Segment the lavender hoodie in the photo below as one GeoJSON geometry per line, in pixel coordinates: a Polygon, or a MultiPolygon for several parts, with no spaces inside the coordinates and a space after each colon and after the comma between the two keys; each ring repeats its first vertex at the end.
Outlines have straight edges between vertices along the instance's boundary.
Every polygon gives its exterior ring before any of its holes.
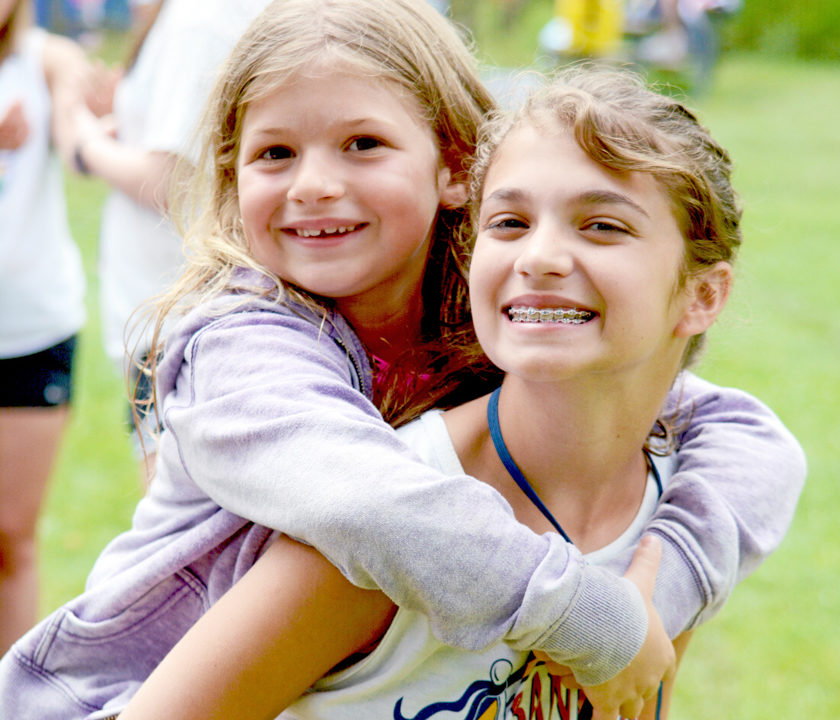
{"type": "MultiPolygon", "coordinates": [[[[157,475],[135,512],[132,528],[107,546],[91,572],[85,593],[50,615],[22,638],[0,662],[0,718],[38,717],[42,720],[111,717],[122,709],[148,674],[201,614],[252,566],[278,530],[316,546],[357,586],[383,589],[398,605],[426,613],[440,641],[467,649],[479,649],[504,640],[517,649],[538,647],[572,668],[584,684],[602,683],[624,667],[639,649],[647,631],[641,596],[630,582],[584,562],[578,551],[555,534],[538,535],[516,521],[506,500],[487,485],[466,476],[445,476],[422,463],[380,416],[369,400],[371,376],[361,345],[343,318],[244,295],[241,291],[216,300],[186,316],[171,335],[158,377],[165,429],[158,447],[157,475]]],[[[735,584],[775,548],[788,528],[806,474],[801,447],[768,408],[743,392],[720,388],[687,374],[670,398],[694,409],[679,455],[680,464],[649,527],[665,541],[654,602],[672,636],[708,618],[722,606],[735,584]]]]}

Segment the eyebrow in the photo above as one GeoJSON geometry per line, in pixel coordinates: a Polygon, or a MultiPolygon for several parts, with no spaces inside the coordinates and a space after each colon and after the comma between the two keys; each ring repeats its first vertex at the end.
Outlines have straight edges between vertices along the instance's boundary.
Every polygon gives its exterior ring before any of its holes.
{"type": "Polygon", "coordinates": [[[496,190],[487,197],[483,199],[482,204],[491,201],[516,202],[525,200],[528,196],[528,194],[521,190],[516,188],[508,188],[504,187],[496,190]]]}
{"type": "MultiPolygon", "coordinates": [[[[569,198],[570,202],[592,205],[609,204],[617,204],[626,205],[647,218],[651,217],[645,209],[625,194],[608,190],[592,190],[582,192],[569,198]]],[[[496,190],[484,199],[482,204],[490,201],[509,202],[521,202],[529,198],[530,194],[520,189],[513,187],[503,187],[496,190]]]]}
{"type": "Polygon", "coordinates": [[[586,191],[574,197],[573,200],[593,205],[602,204],[618,204],[627,205],[648,219],[650,217],[647,211],[640,205],[625,194],[612,191],[598,190],[593,191],[586,191]]]}

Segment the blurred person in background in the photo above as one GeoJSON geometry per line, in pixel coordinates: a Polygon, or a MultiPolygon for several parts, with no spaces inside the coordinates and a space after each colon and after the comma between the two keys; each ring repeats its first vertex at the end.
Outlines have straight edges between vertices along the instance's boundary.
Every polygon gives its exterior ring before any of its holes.
{"type": "Polygon", "coordinates": [[[555,59],[560,57],[568,59],[583,58],[604,58],[617,56],[620,50],[624,26],[624,8],[625,0],[555,0],[553,16],[539,33],[538,42],[541,52],[555,59]]]}
{"type": "Polygon", "coordinates": [[[71,237],[66,212],[61,164],[54,147],[67,144],[57,118],[63,116],[63,106],[93,87],[92,71],[81,49],[72,41],[32,26],[29,0],[0,0],[0,654],[34,622],[37,614],[36,526],[49,478],[67,421],[72,389],[72,369],[77,334],[84,323],[84,276],[79,252],[71,237]]]}
{"type": "Polygon", "coordinates": [[[632,58],[644,66],[686,74],[692,90],[696,93],[708,89],[719,54],[718,24],[720,20],[737,12],[741,8],[742,0],[627,0],[626,11],[626,33],[633,47],[632,58]]]}
{"type": "Polygon", "coordinates": [[[104,344],[107,356],[129,377],[128,392],[136,401],[137,416],[132,413],[132,429],[146,480],[154,462],[155,413],[151,401],[152,390],[145,375],[137,370],[149,349],[150,337],[133,315],[136,309],[145,301],[163,291],[178,274],[183,264],[182,240],[167,216],[170,176],[179,158],[192,159],[190,144],[194,125],[215,77],[216,70],[248,23],[264,6],[267,0],[135,0],[132,6],[138,25],[137,37],[115,91],[111,112],[101,118],[82,106],[72,118],[76,170],[104,179],[112,188],[103,209],[99,263],[104,344]]]}

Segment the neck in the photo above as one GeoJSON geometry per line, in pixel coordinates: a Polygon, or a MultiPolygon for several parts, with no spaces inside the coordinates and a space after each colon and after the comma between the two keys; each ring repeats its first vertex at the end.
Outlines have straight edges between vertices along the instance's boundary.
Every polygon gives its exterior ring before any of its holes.
{"type": "Polygon", "coordinates": [[[416,347],[421,336],[421,325],[423,314],[422,294],[419,286],[411,290],[386,297],[344,298],[337,300],[336,307],[352,326],[360,339],[369,352],[387,362],[391,363],[406,350],[416,347]]]}
{"type": "Polygon", "coordinates": [[[577,485],[590,487],[596,478],[602,478],[597,484],[604,485],[639,454],[658,410],[659,402],[651,402],[640,393],[627,388],[603,387],[594,392],[579,382],[559,384],[529,383],[508,375],[503,384],[499,404],[500,426],[507,445],[518,464],[537,490],[550,491],[552,485],[556,485],[557,468],[562,466],[561,476],[566,487],[577,485]]]}
{"type": "MultiPolygon", "coordinates": [[[[577,546],[585,552],[602,547],[618,537],[636,516],[646,487],[647,471],[642,448],[667,391],[667,383],[621,383],[600,377],[556,383],[531,383],[510,375],[504,380],[499,401],[499,423],[506,447],[525,477],[577,546]]],[[[551,528],[511,479],[497,456],[486,422],[487,397],[448,413],[447,423],[466,471],[494,485],[511,503],[519,519],[541,533],[551,528]]]]}

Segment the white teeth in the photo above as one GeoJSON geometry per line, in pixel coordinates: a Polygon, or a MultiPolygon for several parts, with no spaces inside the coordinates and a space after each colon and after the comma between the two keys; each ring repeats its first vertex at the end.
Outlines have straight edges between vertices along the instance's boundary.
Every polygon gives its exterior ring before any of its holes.
{"type": "Polygon", "coordinates": [[[313,237],[319,237],[323,235],[333,235],[339,233],[346,233],[355,230],[358,226],[353,225],[349,226],[340,226],[321,229],[314,229],[310,230],[306,229],[296,229],[295,231],[298,236],[306,238],[313,237]]]}
{"type": "Polygon", "coordinates": [[[508,315],[512,322],[525,323],[549,323],[582,324],[595,317],[593,312],[576,308],[540,308],[517,306],[508,309],[508,315]]]}

